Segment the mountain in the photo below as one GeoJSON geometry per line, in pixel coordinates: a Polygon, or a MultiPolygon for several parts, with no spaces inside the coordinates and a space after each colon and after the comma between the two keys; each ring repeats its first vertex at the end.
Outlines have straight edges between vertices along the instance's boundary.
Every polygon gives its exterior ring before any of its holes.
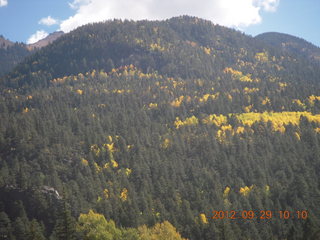
{"type": "Polygon", "coordinates": [[[316,239],[319,234],[320,164],[320,67],[316,60],[309,59],[301,52],[292,53],[278,46],[196,17],[183,16],[161,21],[126,21],[116,20],[86,25],[62,36],[51,44],[36,51],[0,80],[0,234],[21,239],[37,235],[39,239],[101,239],[105,238],[118,239],[231,239],[316,239]]]}
{"type": "Polygon", "coordinates": [[[5,39],[1,34],[0,37],[0,48],[6,48],[10,46],[14,45],[14,43],[7,39],[5,39]]]}
{"type": "Polygon", "coordinates": [[[293,54],[303,56],[313,61],[315,61],[320,62],[320,48],[310,43],[305,40],[288,34],[273,32],[267,32],[269,33],[264,33],[257,36],[255,38],[264,42],[272,46],[275,46],[282,49],[287,52],[293,54]]]}
{"type": "Polygon", "coordinates": [[[10,42],[12,41],[6,39],[2,36],[0,36],[0,77],[11,71],[15,65],[16,66],[19,63],[27,56],[31,54],[31,51],[28,50],[26,45],[22,43],[18,43],[10,42]]]}
{"type": "MultiPolygon", "coordinates": [[[[92,69],[102,69],[108,72],[114,67],[133,64],[145,72],[152,71],[157,71],[166,75],[184,77],[214,77],[225,68],[240,61],[244,61],[248,58],[254,59],[256,53],[263,52],[265,48],[274,56],[279,59],[282,54],[288,55],[263,43],[234,30],[219,26],[207,21],[190,18],[174,18],[169,20],[160,22],[156,21],[152,22],[141,21],[137,22],[129,21],[114,21],[84,26],[60,38],[49,47],[34,55],[12,73],[11,78],[15,78],[14,84],[21,86],[37,80],[31,75],[42,73],[39,78],[61,77],[72,74],[84,73],[92,69]]],[[[303,76],[299,74],[294,74],[295,71],[302,71],[313,66],[307,63],[290,61],[285,60],[278,60],[279,67],[287,64],[291,66],[283,68],[280,72],[294,80],[303,76]]],[[[310,79],[316,80],[316,72],[312,71],[308,75],[315,74],[310,79]]],[[[40,84],[48,84],[41,80],[40,84]]]]}
{"type": "Polygon", "coordinates": [[[54,41],[63,35],[64,33],[60,31],[61,32],[55,32],[49,35],[45,38],[33,44],[16,43],[12,42],[11,41],[6,39],[2,36],[0,36],[0,77],[3,76],[11,71],[18,63],[22,62],[25,58],[41,48],[46,46],[54,41]]]}
{"type": "Polygon", "coordinates": [[[48,36],[43,39],[42,39],[37,42],[32,44],[28,44],[28,48],[31,50],[35,49],[36,48],[40,48],[44,47],[61,37],[65,33],[62,31],[59,31],[52,33],[48,35],[48,36]]]}

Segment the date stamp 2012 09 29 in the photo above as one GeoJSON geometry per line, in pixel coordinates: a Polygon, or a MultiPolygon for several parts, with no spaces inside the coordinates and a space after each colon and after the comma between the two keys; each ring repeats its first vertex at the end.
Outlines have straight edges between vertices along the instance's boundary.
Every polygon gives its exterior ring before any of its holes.
{"type": "Polygon", "coordinates": [[[258,210],[260,211],[252,210],[236,210],[222,211],[213,210],[211,219],[254,219],[269,220],[273,218],[286,219],[284,220],[291,219],[299,219],[306,220],[308,217],[308,211],[306,210],[291,211],[287,210],[258,210]]]}

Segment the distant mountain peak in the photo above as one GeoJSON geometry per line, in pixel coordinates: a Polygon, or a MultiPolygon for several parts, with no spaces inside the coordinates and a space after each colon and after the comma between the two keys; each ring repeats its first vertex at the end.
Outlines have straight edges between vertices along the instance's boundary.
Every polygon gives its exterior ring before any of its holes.
{"type": "Polygon", "coordinates": [[[36,48],[40,48],[44,47],[48,45],[54,41],[56,40],[63,35],[64,35],[64,32],[62,31],[58,31],[50,34],[46,37],[42,39],[35,43],[27,45],[29,46],[27,47],[31,50],[36,48]]]}
{"type": "Polygon", "coordinates": [[[15,44],[1,35],[0,36],[0,49],[2,48],[6,48],[11,46],[15,44]]]}

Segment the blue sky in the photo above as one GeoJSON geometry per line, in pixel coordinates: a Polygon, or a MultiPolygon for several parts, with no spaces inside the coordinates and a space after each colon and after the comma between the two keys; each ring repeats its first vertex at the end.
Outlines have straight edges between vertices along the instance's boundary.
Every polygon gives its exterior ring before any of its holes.
{"type": "Polygon", "coordinates": [[[33,42],[38,40],[50,33],[58,30],[62,30],[68,32],[83,24],[115,18],[124,18],[137,20],[142,19],[164,19],[180,15],[186,14],[203,18],[208,19],[215,23],[238,29],[246,33],[254,36],[264,32],[273,31],[286,33],[300,37],[320,47],[320,32],[318,26],[320,22],[320,0],[182,0],[73,0],[0,0],[0,34],[12,41],[27,42],[33,42]]]}

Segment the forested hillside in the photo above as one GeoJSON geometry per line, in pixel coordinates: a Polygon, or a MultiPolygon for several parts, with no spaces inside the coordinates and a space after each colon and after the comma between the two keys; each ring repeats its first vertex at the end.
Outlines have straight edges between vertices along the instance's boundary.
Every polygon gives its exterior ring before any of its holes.
{"type": "Polygon", "coordinates": [[[287,52],[287,53],[299,55],[316,62],[320,63],[320,48],[310,43],[303,39],[287,34],[280,33],[274,32],[267,32],[269,33],[264,33],[257,36],[255,38],[264,42],[270,45],[276,46],[279,48],[281,48],[287,52]]]}
{"type": "Polygon", "coordinates": [[[320,69],[318,64],[302,55],[289,53],[285,50],[235,31],[198,18],[184,16],[162,21],[123,21],[117,20],[83,26],[65,35],[29,57],[1,80],[0,117],[0,239],[222,239],[318,239],[320,227],[320,94],[320,69]]]}
{"type": "Polygon", "coordinates": [[[14,43],[6,39],[2,36],[0,34],[0,77],[1,77],[10,72],[13,68],[15,66],[19,63],[23,61],[24,58],[32,53],[32,52],[28,50],[26,45],[21,43],[14,43]]]}

